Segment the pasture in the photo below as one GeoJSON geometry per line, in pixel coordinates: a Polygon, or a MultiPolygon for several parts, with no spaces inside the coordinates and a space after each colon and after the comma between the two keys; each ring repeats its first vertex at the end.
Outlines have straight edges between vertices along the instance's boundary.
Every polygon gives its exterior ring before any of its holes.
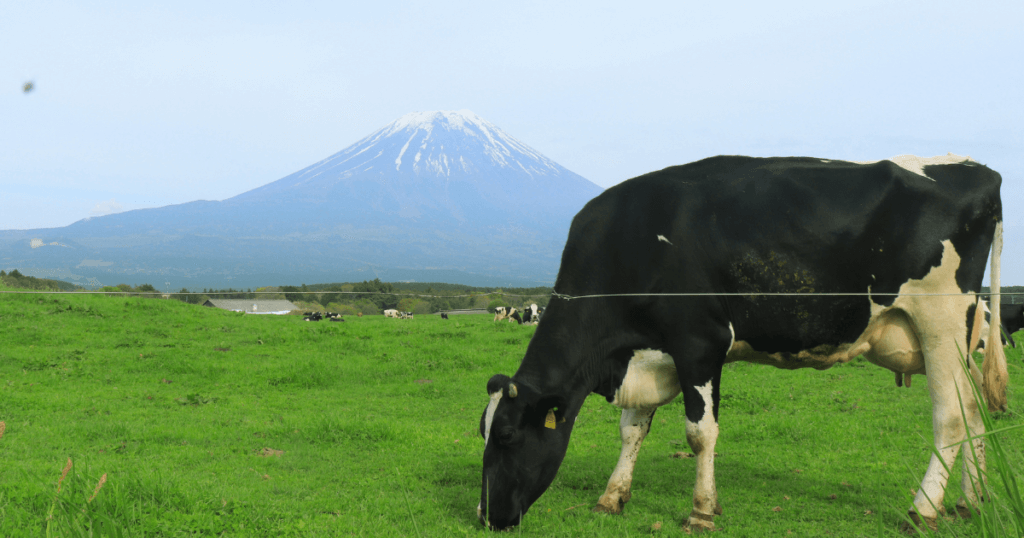
{"type": "MultiPolygon", "coordinates": [[[[387,319],[381,316],[347,317],[345,323],[304,322],[298,316],[250,316],[166,300],[86,295],[1,295],[0,308],[0,536],[74,536],[92,525],[99,531],[122,530],[124,536],[487,536],[476,519],[483,443],[477,429],[487,398],[485,383],[494,373],[514,374],[535,327],[492,322],[492,315],[387,319]],[[69,458],[74,462],[57,494],[57,483],[69,458]],[[89,502],[102,474],[107,481],[89,502]]],[[[763,366],[732,364],[725,369],[716,473],[723,512],[715,536],[895,536],[929,458],[932,426],[926,379],[917,375],[911,388],[897,388],[890,372],[859,360],[824,371],[783,371],[763,366]]],[[[619,455],[618,410],[594,395],[583,408],[559,476],[514,532],[526,536],[681,536],[694,482],[694,460],[675,456],[687,452],[682,398],[658,411],[637,465],[631,501],[620,516],[591,513],[619,455]]],[[[995,417],[999,428],[1024,424],[1024,372],[1019,351],[1008,350],[1010,411],[995,417]]],[[[999,436],[1014,465],[1024,466],[1024,434],[1019,428],[999,436]]],[[[945,516],[940,522],[940,536],[976,536],[975,523],[945,516]]],[[[959,468],[954,472],[944,505],[951,514],[958,496],[959,468]]],[[[991,487],[1001,492],[1001,480],[993,477],[991,487]]]]}

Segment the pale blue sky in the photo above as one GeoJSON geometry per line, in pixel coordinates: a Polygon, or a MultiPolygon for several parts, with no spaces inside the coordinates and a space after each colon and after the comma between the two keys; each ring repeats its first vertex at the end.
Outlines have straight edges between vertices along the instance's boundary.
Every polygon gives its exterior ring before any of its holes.
{"type": "MultiPolygon", "coordinates": [[[[649,171],[717,154],[802,155],[854,160],[876,160],[904,153],[970,155],[1004,175],[1004,205],[1024,208],[1024,83],[1024,2],[860,2],[516,2],[503,5],[477,2],[235,2],[175,2],[165,7],[147,7],[138,2],[0,2],[0,229],[63,226],[93,214],[206,199],[223,199],[274,181],[344,148],[404,114],[412,111],[469,109],[564,166],[604,187],[649,171]],[[26,95],[20,87],[30,79],[37,86],[26,95]]],[[[1007,261],[1018,260],[1020,220],[1007,210],[1007,261]]],[[[1003,277],[1024,283],[1024,273],[1007,268],[1003,277]]]]}

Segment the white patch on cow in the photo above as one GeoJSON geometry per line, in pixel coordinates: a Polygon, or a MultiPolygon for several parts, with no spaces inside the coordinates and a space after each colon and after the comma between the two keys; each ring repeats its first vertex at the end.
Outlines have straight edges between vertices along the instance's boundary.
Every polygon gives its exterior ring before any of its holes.
{"type": "Polygon", "coordinates": [[[729,324],[730,335],[731,333],[730,345],[728,349],[731,350],[736,341],[735,332],[734,328],[731,322],[729,324]]]}
{"type": "Polygon", "coordinates": [[[661,234],[657,235],[657,240],[665,242],[671,245],[673,244],[663,235],[659,235],[661,234]]]}
{"type": "MultiPolygon", "coordinates": [[[[714,417],[712,396],[713,390],[711,379],[705,385],[693,387],[701,395],[704,403],[704,413],[699,421],[693,422],[687,419],[686,424],[686,434],[688,443],[693,451],[696,459],[696,481],[693,500],[693,513],[709,516],[718,511],[718,505],[714,474],[714,450],[719,432],[718,425],[714,417]]],[[[707,522],[691,515],[689,522],[691,526],[707,526],[707,522]]]]}
{"type": "Polygon", "coordinates": [[[831,162],[830,160],[822,159],[819,160],[823,163],[827,163],[831,162]]]}
{"type": "MultiPolygon", "coordinates": [[[[944,156],[926,157],[920,157],[912,155],[899,155],[888,159],[902,168],[921,176],[934,180],[934,178],[929,178],[924,173],[923,168],[930,165],[957,164],[967,161],[972,162],[976,162],[969,156],[959,156],[952,153],[948,153],[944,156]]],[[[873,164],[880,161],[850,161],[856,164],[873,164]]]]}
{"type": "Polygon", "coordinates": [[[487,445],[494,415],[499,402],[503,395],[503,390],[498,390],[490,395],[490,401],[485,412],[485,448],[487,445]]]}
{"type": "Polygon", "coordinates": [[[630,361],[620,386],[615,393],[612,404],[625,409],[644,409],[655,408],[666,404],[676,397],[680,391],[675,365],[671,356],[657,350],[646,349],[635,351],[630,361]]]}

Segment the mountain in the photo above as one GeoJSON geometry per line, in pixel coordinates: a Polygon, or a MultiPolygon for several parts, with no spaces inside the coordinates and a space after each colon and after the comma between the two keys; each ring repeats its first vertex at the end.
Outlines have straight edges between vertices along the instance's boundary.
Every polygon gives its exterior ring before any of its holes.
{"type": "Polygon", "coordinates": [[[601,188],[547,158],[468,110],[409,113],[332,156],[276,181],[222,201],[201,201],[85,219],[62,228],[0,232],[0,268],[17,268],[27,274],[105,284],[149,282],[161,289],[270,285],[370,279],[440,281],[485,285],[532,285],[553,283],[571,219],[601,188]]]}

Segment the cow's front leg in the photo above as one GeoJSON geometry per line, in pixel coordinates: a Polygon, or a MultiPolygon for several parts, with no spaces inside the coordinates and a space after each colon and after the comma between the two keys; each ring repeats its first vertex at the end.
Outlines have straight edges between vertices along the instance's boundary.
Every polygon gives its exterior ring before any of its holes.
{"type": "Polygon", "coordinates": [[[687,410],[686,432],[688,444],[694,452],[696,463],[696,481],[693,498],[693,508],[688,519],[690,528],[714,530],[713,516],[722,514],[722,509],[718,501],[714,472],[714,452],[719,430],[713,409],[713,380],[709,380],[704,386],[685,387],[683,391],[687,410]],[[690,412],[695,406],[700,412],[690,412]]]}
{"type": "Polygon", "coordinates": [[[635,463],[642,443],[649,431],[656,408],[645,409],[623,409],[620,421],[620,431],[622,446],[619,460],[609,480],[606,490],[592,511],[616,514],[621,513],[623,506],[630,500],[630,490],[635,463]]]}

